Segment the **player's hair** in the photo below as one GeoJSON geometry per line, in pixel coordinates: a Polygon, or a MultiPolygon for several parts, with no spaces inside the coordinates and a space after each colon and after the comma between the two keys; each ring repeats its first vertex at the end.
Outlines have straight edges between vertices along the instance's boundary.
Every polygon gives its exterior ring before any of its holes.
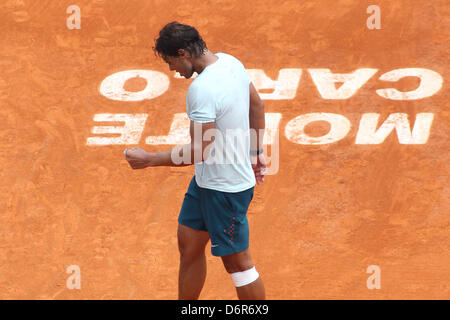
{"type": "Polygon", "coordinates": [[[197,58],[203,54],[207,49],[206,43],[203,40],[196,29],[191,26],[182,24],[175,21],[164,26],[159,33],[159,38],[155,39],[155,47],[153,47],[154,52],[163,59],[168,56],[175,57],[179,56],[178,50],[183,49],[191,53],[195,57],[197,58]]]}

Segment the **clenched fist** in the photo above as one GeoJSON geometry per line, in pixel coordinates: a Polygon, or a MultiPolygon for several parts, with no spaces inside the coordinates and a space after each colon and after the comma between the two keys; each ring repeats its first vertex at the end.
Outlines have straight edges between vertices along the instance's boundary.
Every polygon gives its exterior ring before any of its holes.
{"type": "Polygon", "coordinates": [[[126,149],[124,151],[125,157],[132,169],[143,169],[151,165],[150,158],[150,153],[149,153],[142,149],[138,147],[134,147],[136,148],[126,149]]]}

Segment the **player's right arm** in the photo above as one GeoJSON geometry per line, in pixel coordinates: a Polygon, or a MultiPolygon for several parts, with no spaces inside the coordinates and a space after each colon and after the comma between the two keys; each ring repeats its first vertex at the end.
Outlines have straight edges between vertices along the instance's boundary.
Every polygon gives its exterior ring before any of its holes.
{"type": "Polygon", "coordinates": [[[265,117],[264,104],[252,82],[250,82],[249,86],[250,96],[249,117],[250,123],[250,127],[253,133],[251,136],[251,141],[250,152],[252,156],[252,165],[255,175],[256,180],[258,184],[264,181],[264,171],[266,167],[265,159],[263,154],[255,155],[258,153],[260,153],[263,148],[263,142],[265,127],[265,117]]]}
{"type": "Polygon", "coordinates": [[[258,150],[262,149],[263,145],[263,139],[265,127],[265,119],[264,104],[257,91],[253,84],[251,81],[249,85],[250,95],[250,107],[249,112],[250,124],[250,128],[258,132],[256,141],[254,138],[251,145],[251,150],[258,150]],[[261,132],[261,134],[258,133],[261,132]]]}

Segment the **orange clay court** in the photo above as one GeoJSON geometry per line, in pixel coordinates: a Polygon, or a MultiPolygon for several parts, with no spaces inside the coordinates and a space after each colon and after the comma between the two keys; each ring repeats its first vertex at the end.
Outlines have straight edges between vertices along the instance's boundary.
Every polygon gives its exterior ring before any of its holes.
{"type": "MultiPolygon", "coordinates": [[[[448,1],[347,1],[222,1],[147,1],[91,0],[62,1],[3,0],[0,5],[0,120],[1,193],[0,212],[0,299],[176,299],[178,274],[177,217],[195,167],[174,168],[164,167],[132,171],[123,155],[123,149],[139,146],[148,151],[168,151],[175,145],[154,143],[148,137],[168,137],[175,115],[186,113],[185,95],[191,80],[177,78],[153,52],[154,41],[164,24],[175,20],[196,27],[212,52],[228,52],[242,61],[254,78],[265,105],[266,114],[278,115],[279,147],[279,170],[255,188],[255,195],[249,209],[250,251],[265,284],[267,299],[450,299],[450,247],[449,126],[450,122],[448,80],[450,13],[448,1]],[[115,100],[99,92],[105,78],[126,70],[151,70],[165,80],[154,85],[141,75],[125,79],[120,88],[132,97],[149,88],[156,96],[133,101],[115,100]],[[101,132],[97,127],[124,127],[124,122],[106,122],[105,114],[117,121],[119,115],[142,115],[128,133],[128,141],[120,140],[121,133],[101,132]],[[69,5],[80,7],[80,28],[68,28],[69,5]],[[379,6],[381,28],[369,29],[369,5],[379,6]],[[73,289],[67,285],[72,266],[79,266],[81,287],[73,289]],[[371,267],[378,267],[379,287],[370,287],[371,267]],[[353,73],[364,69],[368,78],[346,82],[353,73]],[[330,113],[334,122],[321,117],[330,113]],[[391,132],[381,132],[394,123],[391,132]],[[161,83],[169,86],[155,91],[161,83]],[[291,69],[289,76],[280,71],[291,69]],[[323,138],[332,135],[327,144],[323,138]]],[[[236,299],[233,283],[219,259],[210,255],[210,243],[207,247],[208,274],[200,299],[236,299]]]]}

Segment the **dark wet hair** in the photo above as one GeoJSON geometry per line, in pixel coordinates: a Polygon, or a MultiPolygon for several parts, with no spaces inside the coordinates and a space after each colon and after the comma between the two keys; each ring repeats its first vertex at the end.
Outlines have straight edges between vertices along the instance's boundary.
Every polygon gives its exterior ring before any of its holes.
{"type": "Polygon", "coordinates": [[[183,49],[191,53],[196,58],[202,55],[207,50],[207,46],[195,28],[191,26],[182,24],[174,21],[163,27],[159,33],[159,38],[155,39],[155,47],[153,47],[154,52],[162,58],[164,59],[168,56],[175,57],[179,56],[178,50],[183,49]]]}

